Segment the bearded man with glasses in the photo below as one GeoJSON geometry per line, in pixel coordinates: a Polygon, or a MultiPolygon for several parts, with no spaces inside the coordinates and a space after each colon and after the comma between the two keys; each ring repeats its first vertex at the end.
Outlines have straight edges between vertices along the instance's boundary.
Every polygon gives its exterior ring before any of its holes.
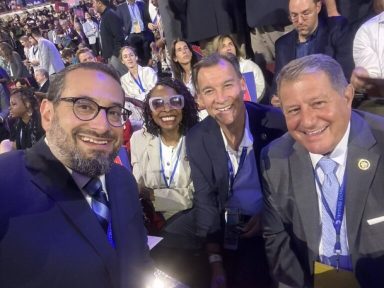
{"type": "Polygon", "coordinates": [[[125,168],[112,163],[121,145],[123,126],[129,115],[129,111],[124,108],[124,93],[120,85],[119,78],[113,70],[104,64],[98,63],[83,63],[69,67],[56,75],[50,86],[47,97],[42,102],[40,110],[43,127],[47,137],[28,150],[7,153],[0,158],[0,170],[4,173],[0,179],[1,192],[0,201],[0,287],[142,287],[146,277],[152,268],[146,243],[146,234],[142,218],[142,212],[138,197],[137,185],[132,175],[125,168]]]}

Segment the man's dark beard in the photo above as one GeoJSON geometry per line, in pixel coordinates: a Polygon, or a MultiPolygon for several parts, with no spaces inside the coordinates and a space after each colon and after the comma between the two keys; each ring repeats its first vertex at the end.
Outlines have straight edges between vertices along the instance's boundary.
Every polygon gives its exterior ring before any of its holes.
{"type": "MultiPolygon", "coordinates": [[[[118,151],[114,151],[108,155],[99,151],[94,151],[90,157],[85,155],[74,143],[76,143],[75,135],[80,131],[76,129],[72,132],[73,143],[69,142],[69,137],[59,123],[56,114],[53,120],[51,129],[47,134],[50,146],[54,145],[56,147],[50,147],[59,155],[54,155],[57,157],[67,166],[71,169],[81,174],[91,177],[96,177],[108,173],[116,156],[118,151]]],[[[102,135],[99,135],[95,132],[91,130],[87,130],[87,134],[90,135],[104,138],[111,138],[110,132],[107,132],[102,135]]]]}

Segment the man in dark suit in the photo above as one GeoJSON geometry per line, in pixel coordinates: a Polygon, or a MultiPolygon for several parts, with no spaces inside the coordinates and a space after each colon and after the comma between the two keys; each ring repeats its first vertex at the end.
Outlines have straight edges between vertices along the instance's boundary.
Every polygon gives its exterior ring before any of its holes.
{"type": "Polygon", "coordinates": [[[122,21],[117,15],[110,7],[109,0],[93,0],[93,7],[101,16],[99,28],[99,36],[101,48],[101,54],[103,58],[117,70],[121,77],[123,75],[128,71],[126,67],[121,62],[118,57],[121,48],[124,44],[124,39],[122,27],[122,21]]]}
{"type": "Polygon", "coordinates": [[[118,6],[116,11],[118,16],[122,19],[123,23],[124,36],[128,45],[135,47],[142,65],[144,66],[148,65],[148,62],[151,57],[150,43],[154,41],[154,36],[151,30],[149,30],[148,25],[151,21],[148,8],[148,4],[141,1],[131,0],[127,0],[118,6]]]}
{"type": "MultiPolygon", "coordinates": [[[[350,110],[354,94],[354,88],[347,83],[339,64],[327,55],[315,54],[292,61],[280,73],[278,80],[278,94],[289,132],[263,149],[261,157],[263,171],[265,208],[263,218],[267,256],[275,278],[284,287],[312,287],[314,283],[314,265],[319,268],[323,264],[348,271],[351,279],[357,279],[361,287],[384,287],[384,216],[384,181],[382,176],[384,172],[384,119],[376,115],[350,110]],[[326,167],[332,168],[328,174],[326,167]]],[[[339,287],[336,280],[326,280],[326,273],[321,276],[323,281],[329,281],[321,287],[339,287]]]]}
{"type": "Polygon", "coordinates": [[[209,116],[190,130],[186,139],[187,153],[191,168],[191,172],[195,190],[194,199],[194,210],[196,222],[196,234],[204,241],[211,265],[212,271],[212,284],[221,285],[226,282],[227,287],[268,287],[269,279],[262,240],[260,234],[260,221],[259,216],[262,210],[261,187],[259,179],[259,152],[263,146],[284,133],[285,127],[282,115],[279,110],[253,103],[244,103],[243,96],[246,86],[236,59],[212,54],[197,64],[193,77],[201,106],[206,108],[209,116]],[[228,237],[230,233],[234,232],[232,228],[236,229],[236,237],[228,237]],[[237,219],[235,224],[228,219],[232,216],[237,219]]]}
{"type": "Polygon", "coordinates": [[[112,163],[121,145],[123,125],[129,114],[124,108],[124,96],[117,74],[109,66],[99,63],[83,63],[69,67],[57,75],[52,82],[47,98],[42,101],[41,108],[42,125],[46,132],[46,137],[29,150],[4,153],[0,158],[1,184],[0,203],[0,287],[71,287],[75,288],[92,287],[133,287],[143,287],[146,276],[151,274],[151,262],[149,258],[146,234],[142,218],[142,211],[138,198],[137,185],[132,175],[124,168],[112,163]],[[90,188],[94,183],[97,189],[90,188]]]}
{"type": "Polygon", "coordinates": [[[275,76],[290,61],[310,54],[323,53],[335,58],[343,67],[346,77],[349,77],[353,67],[351,67],[349,62],[353,60],[350,47],[345,47],[342,41],[346,41],[347,27],[347,22],[345,18],[338,13],[336,6],[335,0],[329,0],[325,1],[326,5],[327,15],[319,15],[322,5],[320,0],[289,0],[289,10],[290,18],[295,29],[281,37],[275,42],[276,57],[275,76]]]}
{"type": "Polygon", "coordinates": [[[49,75],[48,71],[42,68],[37,68],[39,69],[35,69],[34,74],[35,79],[39,87],[39,88],[37,91],[37,92],[46,93],[48,92],[49,84],[49,75]]]}

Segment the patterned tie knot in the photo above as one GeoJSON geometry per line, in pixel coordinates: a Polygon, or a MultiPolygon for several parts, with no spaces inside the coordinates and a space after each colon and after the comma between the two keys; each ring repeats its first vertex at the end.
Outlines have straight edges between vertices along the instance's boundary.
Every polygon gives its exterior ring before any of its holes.
{"type": "Polygon", "coordinates": [[[84,186],[85,191],[92,197],[98,197],[102,191],[102,184],[99,178],[97,177],[93,178],[84,186]]]}
{"type": "Polygon", "coordinates": [[[334,161],[331,159],[326,157],[322,157],[318,163],[318,165],[322,170],[325,175],[335,174],[335,170],[338,164],[334,161]]]}

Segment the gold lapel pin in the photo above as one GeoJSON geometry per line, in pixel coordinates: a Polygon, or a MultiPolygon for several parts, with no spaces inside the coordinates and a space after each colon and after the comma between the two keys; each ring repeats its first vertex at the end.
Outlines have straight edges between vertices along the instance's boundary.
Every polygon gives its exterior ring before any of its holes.
{"type": "Polygon", "coordinates": [[[358,165],[359,169],[364,170],[364,171],[369,169],[370,168],[370,164],[369,160],[365,159],[360,159],[358,163],[358,165]]]}

